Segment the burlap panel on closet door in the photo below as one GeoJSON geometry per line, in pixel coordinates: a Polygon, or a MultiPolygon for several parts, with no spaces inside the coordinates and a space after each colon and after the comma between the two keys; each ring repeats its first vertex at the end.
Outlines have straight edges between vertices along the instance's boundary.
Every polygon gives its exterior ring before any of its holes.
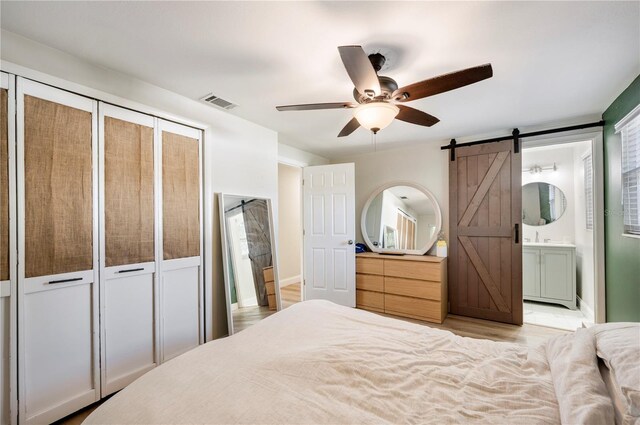
{"type": "Polygon", "coordinates": [[[165,260],[198,256],[200,255],[199,195],[200,190],[199,177],[199,140],[167,132],[162,132],[163,216],[163,248],[165,260]]]}
{"type": "Polygon", "coordinates": [[[93,269],[92,206],[92,113],[30,96],[25,96],[24,103],[25,245],[25,277],[33,277],[93,269]]]}
{"type": "Polygon", "coordinates": [[[124,121],[105,116],[105,228],[106,266],[114,266],[154,261],[154,199],[153,128],[124,121]]]}
{"type": "Polygon", "coordinates": [[[0,89],[0,187],[0,280],[9,280],[9,182],[8,178],[9,174],[8,167],[8,93],[6,89],[0,89]]]}

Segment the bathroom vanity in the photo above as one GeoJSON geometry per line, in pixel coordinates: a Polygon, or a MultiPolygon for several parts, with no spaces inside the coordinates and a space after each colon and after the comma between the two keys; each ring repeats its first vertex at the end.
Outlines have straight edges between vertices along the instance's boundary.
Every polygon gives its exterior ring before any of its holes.
{"type": "Polygon", "coordinates": [[[523,299],[563,305],[573,310],[576,310],[576,245],[549,243],[532,243],[524,242],[523,247],[523,299]]]}

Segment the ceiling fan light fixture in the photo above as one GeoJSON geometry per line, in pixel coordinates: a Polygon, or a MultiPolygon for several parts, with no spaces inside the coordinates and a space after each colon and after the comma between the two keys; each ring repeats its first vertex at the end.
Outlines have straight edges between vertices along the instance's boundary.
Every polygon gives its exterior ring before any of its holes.
{"type": "Polygon", "coordinates": [[[385,128],[392,122],[399,112],[399,108],[393,104],[385,102],[371,102],[360,105],[353,110],[353,115],[361,126],[376,133],[380,130],[385,128]]]}

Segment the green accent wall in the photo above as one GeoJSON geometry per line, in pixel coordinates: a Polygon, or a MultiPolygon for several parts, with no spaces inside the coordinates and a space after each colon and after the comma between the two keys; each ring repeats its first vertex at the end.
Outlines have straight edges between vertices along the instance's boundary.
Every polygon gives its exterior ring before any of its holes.
{"type": "Polygon", "coordinates": [[[623,219],[621,199],[621,143],[620,136],[615,134],[614,126],[621,119],[640,104],[640,74],[632,83],[607,109],[602,115],[605,122],[604,133],[605,222],[606,313],[608,322],[631,321],[640,322],[640,239],[622,236],[623,230],[623,219]]]}

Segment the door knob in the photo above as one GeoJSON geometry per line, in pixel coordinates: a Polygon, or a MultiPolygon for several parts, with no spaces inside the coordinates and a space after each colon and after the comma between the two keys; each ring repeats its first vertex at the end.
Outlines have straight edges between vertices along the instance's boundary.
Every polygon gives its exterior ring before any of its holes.
{"type": "Polygon", "coordinates": [[[352,240],[348,240],[348,244],[351,245],[355,244],[354,243],[354,241],[352,240]]]}

